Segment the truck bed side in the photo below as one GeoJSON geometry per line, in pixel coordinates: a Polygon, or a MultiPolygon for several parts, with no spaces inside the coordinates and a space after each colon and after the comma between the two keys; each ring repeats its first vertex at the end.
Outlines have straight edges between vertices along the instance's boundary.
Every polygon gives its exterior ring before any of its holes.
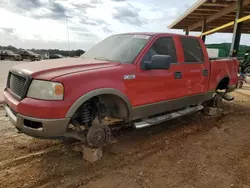
{"type": "Polygon", "coordinates": [[[238,60],[227,58],[229,59],[224,58],[226,59],[222,59],[210,60],[210,78],[209,87],[209,91],[214,90],[216,89],[221,80],[225,78],[229,78],[229,86],[234,86],[236,85],[238,80],[237,76],[238,72],[238,68],[239,64],[238,60]]]}

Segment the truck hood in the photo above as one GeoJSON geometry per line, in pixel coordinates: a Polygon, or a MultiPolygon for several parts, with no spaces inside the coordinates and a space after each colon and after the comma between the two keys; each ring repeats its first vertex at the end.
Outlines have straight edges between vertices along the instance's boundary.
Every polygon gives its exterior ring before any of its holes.
{"type": "Polygon", "coordinates": [[[72,73],[84,71],[109,67],[118,65],[121,63],[119,63],[104,61],[90,59],[74,58],[64,58],[62,59],[44,60],[40,61],[24,63],[18,65],[13,67],[12,70],[21,73],[27,74],[32,76],[33,78],[46,80],[50,80],[56,77],[72,73]]]}

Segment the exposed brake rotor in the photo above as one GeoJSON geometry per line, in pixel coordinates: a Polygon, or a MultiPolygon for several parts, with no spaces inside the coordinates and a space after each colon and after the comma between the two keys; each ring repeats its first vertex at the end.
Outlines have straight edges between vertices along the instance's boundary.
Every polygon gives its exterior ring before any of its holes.
{"type": "Polygon", "coordinates": [[[212,104],[213,107],[218,107],[219,109],[222,105],[223,100],[222,99],[222,95],[220,94],[216,94],[213,99],[212,104]]]}
{"type": "Polygon", "coordinates": [[[105,125],[92,125],[89,129],[87,135],[87,144],[92,147],[100,147],[104,145],[102,144],[109,142],[111,137],[111,131],[109,127],[105,125]]]}

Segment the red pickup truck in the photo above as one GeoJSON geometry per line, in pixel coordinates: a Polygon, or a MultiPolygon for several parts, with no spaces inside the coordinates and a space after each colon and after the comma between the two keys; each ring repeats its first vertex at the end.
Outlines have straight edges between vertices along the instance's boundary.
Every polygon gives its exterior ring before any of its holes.
{"type": "Polygon", "coordinates": [[[12,68],[9,73],[6,88],[4,92],[5,110],[11,121],[19,131],[35,137],[49,138],[72,137],[85,141],[91,146],[99,146],[105,142],[110,132],[109,127],[103,123],[106,117],[119,119],[125,123],[131,123],[137,128],[145,127],[183,115],[201,110],[208,101],[218,102],[221,97],[227,100],[231,100],[230,96],[224,95],[234,90],[237,83],[237,77],[239,62],[235,59],[209,59],[205,46],[200,38],[182,35],[163,33],[127,33],[110,36],[94,46],[79,58],[66,58],[54,60],[46,60],[21,64],[12,68]],[[218,93],[223,90],[224,94],[218,93]]]}

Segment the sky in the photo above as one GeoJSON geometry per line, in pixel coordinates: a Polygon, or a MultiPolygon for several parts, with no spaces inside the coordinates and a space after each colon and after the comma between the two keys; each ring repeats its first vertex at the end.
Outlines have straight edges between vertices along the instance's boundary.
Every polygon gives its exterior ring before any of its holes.
{"type": "MultiPolygon", "coordinates": [[[[19,48],[30,48],[45,49],[51,48],[66,49],[80,49],[87,50],[92,46],[107,37],[113,34],[128,32],[163,32],[180,33],[185,34],[180,30],[171,30],[167,28],[177,17],[195,3],[197,0],[186,0],[182,1],[172,0],[0,0],[0,45],[12,45],[19,48]]],[[[207,37],[207,43],[231,42],[232,34],[214,34],[207,37]]],[[[246,36],[243,36],[241,42],[246,44],[250,42],[246,36]]],[[[196,35],[199,33],[190,33],[196,35]]]]}

